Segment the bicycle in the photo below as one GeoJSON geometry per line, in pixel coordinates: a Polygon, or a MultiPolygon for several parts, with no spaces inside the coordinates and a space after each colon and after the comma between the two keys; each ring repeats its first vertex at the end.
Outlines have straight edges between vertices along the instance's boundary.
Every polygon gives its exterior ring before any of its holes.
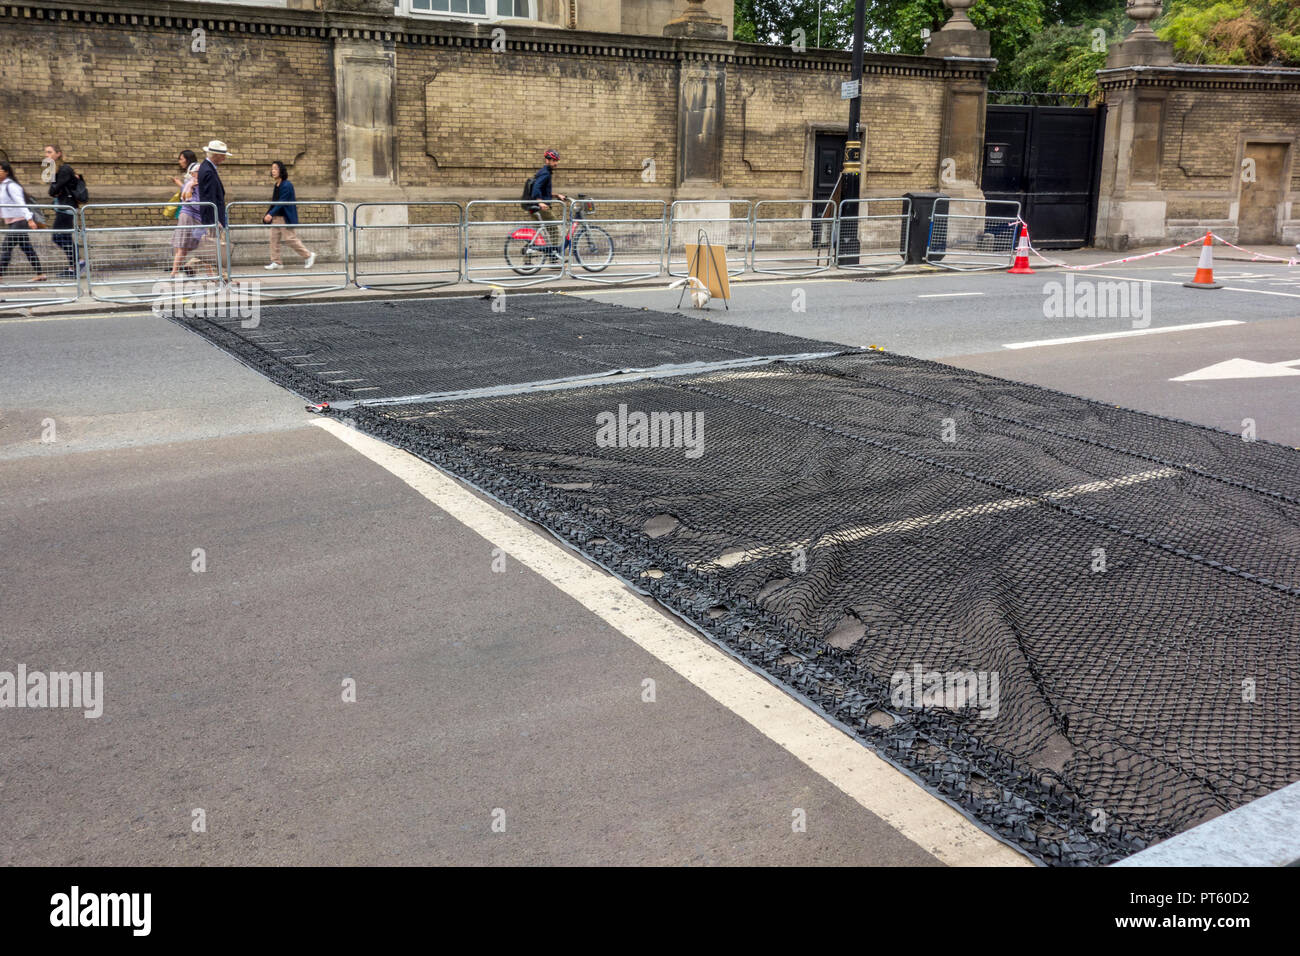
{"type": "MultiPolygon", "coordinates": [[[[594,203],[587,196],[579,195],[572,208],[570,225],[562,247],[549,242],[546,224],[536,228],[522,227],[514,231],[505,241],[504,258],[512,270],[522,276],[534,275],[548,264],[562,264],[565,255],[571,251],[575,262],[586,271],[594,273],[602,271],[611,264],[614,253],[614,243],[608,232],[587,222],[587,214],[595,211],[594,203]]],[[[534,217],[541,221],[540,212],[533,211],[534,217]]]]}

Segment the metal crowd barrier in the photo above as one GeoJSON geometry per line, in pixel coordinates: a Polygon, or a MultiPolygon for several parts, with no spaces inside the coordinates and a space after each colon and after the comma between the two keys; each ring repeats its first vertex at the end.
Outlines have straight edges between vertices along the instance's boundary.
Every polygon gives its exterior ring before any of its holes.
{"type": "Polygon", "coordinates": [[[59,204],[28,205],[29,210],[45,219],[45,224],[33,230],[22,223],[23,228],[0,228],[0,311],[36,306],[74,302],[80,296],[80,270],[81,246],[78,240],[77,209],[59,204]],[[60,214],[69,218],[67,223],[56,229],[57,218],[60,214]]]}
{"type": "Polygon", "coordinates": [[[300,222],[292,226],[264,222],[270,202],[234,202],[227,205],[228,226],[225,256],[226,278],[228,282],[257,281],[260,296],[267,298],[285,298],[344,289],[349,283],[348,240],[348,218],[345,203],[330,201],[308,201],[282,204],[296,206],[300,222]],[[268,269],[274,251],[278,253],[283,269],[268,269]],[[309,221],[310,217],[328,215],[328,221],[309,221]]]}
{"type": "Polygon", "coordinates": [[[1015,201],[993,201],[966,199],[941,199],[936,201],[931,219],[925,259],[927,263],[958,271],[969,271],[1010,267],[1014,256],[1016,239],[1016,225],[1020,217],[1020,203],[1015,201]]]}
{"type": "Polygon", "coordinates": [[[563,211],[563,218],[555,222],[543,222],[536,216],[524,210],[519,200],[472,201],[465,206],[464,234],[464,276],[470,282],[508,286],[529,286],[557,279],[563,275],[568,259],[567,237],[570,224],[567,204],[553,198],[548,204],[563,211]]]}
{"type": "Polygon", "coordinates": [[[464,254],[464,214],[460,204],[453,202],[376,203],[359,203],[352,213],[352,279],[359,288],[416,291],[459,282],[464,254]]]}
{"type": "Polygon", "coordinates": [[[662,275],[664,268],[664,252],[667,233],[667,203],[661,200],[609,199],[598,200],[579,197],[569,206],[574,228],[570,246],[567,273],[571,278],[594,282],[613,283],[652,278],[662,275]]]}
{"type": "Polygon", "coordinates": [[[896,270],[906,263],[911,213],[911,200],[903,197],[844,199],[839,203],[835,248],[835,262],[838,269],[868,272],[887,272],[896,270]]]}
{"type": "Polygon", "coordinates": [[[164,216],[168,203],[140,204],[87,204],[80,209],[82,238],[85,255],[87,289],[92,297],[101,301],[140,302],[154,300],[171,293],[173,276],[184,281],[219,281],[222,268],[222,245],[215,205],[210,203],[188,203],[201,217],[205,209],[214,220],[211,225],[182,225],[179,220],[164,216]]]}
{"type": "Polygon", "coordinates": [[[690,270],[685,246],[699,244],[702,234],[712,246],[726,249],[728,275],[739,275],[745,271],[752,230],[752,203],[748,201],[724,200],[680,200],[672,203],[670,211],[667,271],[669,275],[679,277],[688,275],[690,270]]]}
{"type": "Polygon", "coordinates": [[[830,257],[823,252],[835,232],[835,215],[825,215],[826,203],[813,200],[765,200],[755,203],[753,211],[753,229],[751,237],[750,267],[757,273],[796,276],[811,275],[825,271],[831,267],[830,257]]]}

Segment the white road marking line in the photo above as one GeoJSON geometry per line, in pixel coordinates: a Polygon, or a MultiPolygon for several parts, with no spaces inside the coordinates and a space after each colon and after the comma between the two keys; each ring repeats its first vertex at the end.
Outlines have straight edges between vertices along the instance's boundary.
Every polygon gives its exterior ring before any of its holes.
{"type": "Polygon", "coordinates": [[[969,296],[980,296],[986,293],[982,292],[958,292],[954,293],[944,293],[922,294],[918,294],[916,298],[962,297],[969,296]]]}
{"type": "Polygon", "coordinates": [[[1032,866],[1027,858],[979,829],[962,815],[787,694],[683,626],[638,600],[621,581],[591,566],[520,521],[479,498],[444,473],[413,456],[332,420],[318,419],[312,422],[380,465],[451,516],[534,571],[777,744],[908,839],[947,865],[1032,866]]]}
{"type": "Polygon", "coordinates": [[[1021,349],[1037,347],[1079,343],[1182,331],[1187,331],[1244,324],[1238,320],[1218,320],[1209,322],[1129,330],[1117,332],[1092,334],[1053,339],[1036,340],[1005,344],[1001,347],[1008,349],[1021,349]]]}
{"type": "Polygon", "coordinates": [[[1233,358],[1168,380],[1176,382],[1287,376],[1300,375],[1300,369],[1292,367],[1300,365],[1300,359],[1288,361],[1269,363],[1239,358],[1233,358]]]}
{"type": "MultiPolygon", "coordinates": [[[[694,570],[707,571],[732,568],[751,561],[791,553],[800,546],[809,550],[832,545],[841,545],[882,534],[911,531],[955,520],[991,515],[1032,506],[1039,503],[1038,499],[1024,496],[994,500],[977,505],[875,525],[860,526],[827,533],[812,541],[805,539],[786,542],[782,544],[726,553],[713,561],[691,565],[694,570]]],[[[1086,494],[1117,489],[1155,479],[1175,476],[1179,472],[1172,468],[1163,468],[1072,486],[1042,493],[1046,498],[1067,499],[1086,494]]]]}
{"type": "MultiPolygon", "coordinates": [[[[1121,276],[1108,274],[1088,273],[1087,275],[1100,278],[1115,279],[1123,281],[1140,281],[1161,284],[1183,286],[1183,281],[1151,279],[1134,280],[1132,276],[1121,276]]],[[[1223,290],[1260,294],[1300,298],[1300,293],[1287,293],[1228,285],[1224,285],[1223,290]]]]}

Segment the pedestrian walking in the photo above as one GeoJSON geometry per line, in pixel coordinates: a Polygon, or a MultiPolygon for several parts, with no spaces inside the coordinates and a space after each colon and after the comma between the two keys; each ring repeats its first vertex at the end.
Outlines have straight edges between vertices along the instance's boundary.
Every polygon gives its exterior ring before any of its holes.
{"type": "Polygon", "coordinates": [[[270,168],[274,186],[270,206],[262,221],[272,225],[270,232],[270,262],[265,268],[269,271],[283,268],[280,252],[280,246],[282,241],[305,260],[303,269],[312,269],[317,255],[308,250],[291,227],[299,223],[294,187],[288,178],[287,169],[282,161],[274,161],[270,168]]]}
{"type": "Polygon", "coordinates": [[[74,228],[74,211],[81,204],[76,200],[77,176],[72,166],[66,162],[62,148],[57,145],[47,145],[44,149],[45,159],[56,167],[55,176],[48,189],[49,194],[56,205],[68,207],[68,209],[56,211],[52,227],[52,239],[55,245],[62,249],[67,259],[67,268],[58,274],[60,278],[77,278],[77,268],[74,228]]]}
{"type": "MultiPolygon", "coordinates": [[[[204,150],[205,159],[199,164],[197,175],[197,194],[200,223],[203,228],[201,232],[201,242],[209,240],[217,242],[228,226],[224,185],[217,169],[231,155],[227,146],[223,141],[213,139],[204,150]],[[220,226],[220,235],[216,229],[208,227],[220,226]]],[[[209,266],[209,275],[216,276],[209,266]]]]}
{"type": "MultiPolygon", "coordinates": [[[[181,201],[177,217],[177,226],[173,233],[172,245],[174,256],[170,278],[176,278],[183,267],[186,274],[192,274],[192,267],[187,263],[182,267],[183,257],[197,248],[207,230],[202,225],[197,198],[199,165],[196,161],[188,168],[184,181],[177,180],[181,188],[180,196],[181,201]]],[[[216,271],[211,265],[204,263],[210,277],[215,277],[216,271]]]]}
{"type": "Polygon", "coordinates": [[[0,218],[4,218],[5,228],[3,241],[0,245],[0,281],[5,276],[15,247],[20,248],[29,260],[34,273],[31,281],[36,282],[46,281],[47,277],[43,272],[39,258],[27,234],[29,229],[36,229],[36,224],[33,211],[28,206],[24,190],[15,177],[11,164],[6,161],[0,161],[0,218]]]}
{"type": "Polygon", "coordinates": [[[198,202],[212,206],[200,206],[201,223],[206,226],[217,224],[224,230],[227,226],[226,202],[224,186],[217,168],[231,155],[225,143],[219,140],[212,140],[204,150],[205,158],[200,164],[197,177],[198,187],[198,202]]]}

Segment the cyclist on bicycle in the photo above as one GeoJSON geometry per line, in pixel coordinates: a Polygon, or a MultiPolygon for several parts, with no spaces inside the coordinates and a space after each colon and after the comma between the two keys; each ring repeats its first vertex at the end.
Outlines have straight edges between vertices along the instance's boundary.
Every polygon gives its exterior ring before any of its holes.
{"type": "Polygon", "coordinates": [[[553,207],[551,200],[568,201],[564,194],[552,194],[553,172],[559,163],[559,153],[553,149],[547,149],[544,154],[544,165],[533,178],[532,198],[538,201],[535,214],[544,221],[557,224],[544,227],[551,243],[547,251],[552,258],[559,258],[561,238],[558,223],[563,220],[563,207],[553,207]]]}

